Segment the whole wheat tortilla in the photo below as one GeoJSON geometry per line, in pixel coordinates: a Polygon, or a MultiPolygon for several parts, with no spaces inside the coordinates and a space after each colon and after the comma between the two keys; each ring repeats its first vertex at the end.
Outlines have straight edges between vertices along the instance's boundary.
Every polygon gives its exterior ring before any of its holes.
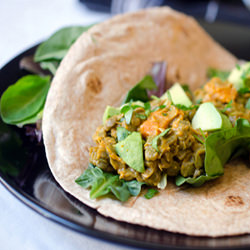
{"type": "Polygon", "coordinates": [[[168,62],[167,81],[171,83],[176,81],[188,83],[194,89],[205,82],[207,68],[211,67],[226,70],[231,69],[236,64],[236,58],[211,39],[200,27],[194,19],[166,7],[150,9],[130,14],[118,16],[95,26],[81,36],[72,47],[59,67],[49,92],[44,111],[43,122],[43,134],[47,157],[52,173],[63,189],[70,193],[84,203],[96,209],[102,214],[119,220],[148,226],[154,228],[194,235],[217,236],[250,233],[249,187],[250,183],[250,172],[244,164],[234,162],[226,167],[224,176],[199,188],[179,188],[169,182],[166,189],[152,199],[148,200],[143,197],[133,198],[124,203],[109,198],[94,200],[89,199],[89,190],[84,189],[75,183],[75,179],[81,175],[88,164],[88,148],[93,143],[91,138],[97,126],[101,124],[104,110],[107,105],[119,106],[127,91],[143,77],[151,68],[153,62],[164,61],[168,62]]]}

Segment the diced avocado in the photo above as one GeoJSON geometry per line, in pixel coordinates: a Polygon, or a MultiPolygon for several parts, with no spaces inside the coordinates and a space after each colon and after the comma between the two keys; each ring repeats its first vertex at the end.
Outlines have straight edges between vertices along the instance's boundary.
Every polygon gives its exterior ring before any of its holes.
{"type": "Polygon", "coordinates": [[[111,106],[107,106],[105,111],[103,115],[103,125],[106,121],[106,120],[115,115],[118,115],[120,112],[119,108],[115,108],[111,106]]]}
{"type": "Polygon", "coordinates": [[[139,132],[134,132],[128,136],[123,140],[119,142],[115,145],[115,149],[117,153],[125,162],[128,166],[132,168],[141,173],[145,171],[144,165],[143,154],[143,147],[141,135],[139,132]]]}
{"type": "Polygon", "coordinates": [[[211,131],[221,129],[231,128],[233,126],[232,125],[228,117],[217,110],[213,103],[208,102],[200,105],[192,120],[192,126],[195,130],[199,128],[205,131],[211,131]]]}
{"type": "Polygon", "coordinates": [[[191,100],[189,98],[185,92],[182,87],[179,83],[175,83],[161,98],[162,99],[170,99],[174,105],[180,104],[186,106],[186,107],[190,107],[192,104],[191,100]]]}
{"type": "Polygon", "coordinates": [[[239,65],[234,68],[231,72],[228,78],[228,81],[232,83],[237,90],[239,90],[243,88],[250,88],[250,62],[248,62],[243,65],[239,66],[239,65]]]}

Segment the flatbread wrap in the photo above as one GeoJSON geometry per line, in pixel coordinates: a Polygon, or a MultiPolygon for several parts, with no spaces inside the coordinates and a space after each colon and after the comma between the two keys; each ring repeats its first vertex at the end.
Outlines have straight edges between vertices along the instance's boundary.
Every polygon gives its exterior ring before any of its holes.
{"type": "Polygon", "coordinates": [[[57,71],[48,94],[44,110],[42,126],[46,153],[50,168],[54,176],[63,189],[102,214],[118,220],[164,230],[198,236],[218,236],[244,234],[250,232],[250,216],[248,187],[250,183],[250,173],[245,163],[239,160],[235,160],[226,165],[223,177],[207,182],[200,187],[184,186],[177,187],[173,182],[169,181],[165,189],[151,199],[145,199],[142,195],[130,198],[127,202],[122,202],[110,197],[90,199],[90,190],[82,188],[74,181],[88,168],[89,156],[89,148],[95,145],[91,137],[101,123],[106,106],[119,107],[130,89],[146,75],[150,72],[153,62],[167,62],[166,80],[169,88],[174,82],[187,83],[192,90],[196,89],[206,82],[208,68],[214,68],[222,70],[230,70],[235,66],[237,59],[213,40],[198,24],[194,19],[169,8],[155,8],[118,16],[96,25],[80,36],[66,55],[57,71]]]}

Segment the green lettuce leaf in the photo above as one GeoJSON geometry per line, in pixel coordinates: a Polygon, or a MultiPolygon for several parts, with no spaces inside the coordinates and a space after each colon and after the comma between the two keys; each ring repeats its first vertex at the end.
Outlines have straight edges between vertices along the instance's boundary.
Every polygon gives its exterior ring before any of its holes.
{"type": "Polygon", "coordinates": [[[126,181],[119,179],[119,176],[111,173],[107,173],[103,172],[99,167],[95,167],[90,163],[88,169],[86,169],[82,175],[75,180],[75,182],[84,188],[91,188],[90,194],[90,198],[93,199],[104,196],[104,195],[113,194],[119,201],[125,202],[131,196],[136,196],[141,192],[141,187],[144,183],[134,180],[130,181],[126,181]]]}
{"type": "Polygon", "coordinates": [[[219,131],[212,134],[207,137],[205,141],[205,171],[205,175],[202,175],[196,178],[178,176],[176,179],[176,185],[179,186],[185,183],[191,184],[195,186],[200,186],[205,182],[209,180],[214,179],[224,174],[224,166],[227,161],[231,158],[237,156],[246,152],[246,150],[250,152],[250,123],[245,119],[237,119],[235,127],[228,129],[219,131]]]}
{"type": "Polygon", "coordinates": [[[157,87],[151,75],[146,75],[140,82],[136,84],[133,88],[129,90],[122,104],[130,102],[131,100],[134,101],[139,101],[146,102],[150,100],[149,96],[148,98],[147,90],[152,90],[157,88],[157,87]]]}

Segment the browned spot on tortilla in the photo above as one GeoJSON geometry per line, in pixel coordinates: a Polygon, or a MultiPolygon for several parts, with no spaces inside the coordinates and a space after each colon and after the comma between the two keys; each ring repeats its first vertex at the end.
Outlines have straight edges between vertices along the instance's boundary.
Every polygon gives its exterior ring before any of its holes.
{"type": "Polygon", "coordinates": [[[87,85],[91,92],[94,92],[92,93],[97,94],[101,92],[102,88],[102,84],[98,77],[94,76],[92,78],[91,77],[87,83],[87,85]]]}
{"type": "Polygon", "coordinates": [[[225,200],[225,205],[229,207],[237,206],[241,206],[245,204],[244,203],[241,197],[240,196],[236,196],[230,195],[231,196],[227,196],[225,200]]]}

